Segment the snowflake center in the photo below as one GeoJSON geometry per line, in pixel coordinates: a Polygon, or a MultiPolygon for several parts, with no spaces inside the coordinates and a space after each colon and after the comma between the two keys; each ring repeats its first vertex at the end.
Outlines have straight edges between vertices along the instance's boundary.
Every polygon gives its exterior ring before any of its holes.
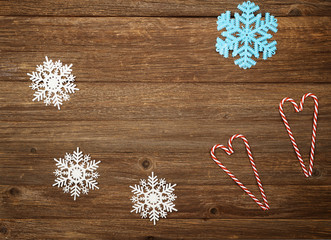
{"type": "Polygon", "coordinates": [[[237,35],[240,35],[240,37],[246,40],[250,40],[251,38],[255,38],[255,34],[252,33],[252,29],[245,29],[247,28],[241,30],[243,31],[237,35]]]}
{"type": "Polygon", "coordinates": [[[45,80],[45,86],[47,90],[53,92],[57,92],[62,86],[61,77],[59,75],[51,73],[45,80]]]}
{"type": "Polygon", "coordinates": [[[148,198],[149,204],[150,202],[153,206],[154,205],[160,201],[160,194],[157,194],[159,193],[152,191],[154,192],[149,193],[148,198]]]}
{"type": "Polygon", "coordinates": [[[72,170],[71,174],[72,178],[77,181],[77,180],[82,179],[80,178],[84,175],[83,174],[82,170],[77,167],[76,167],[72,170]]]}

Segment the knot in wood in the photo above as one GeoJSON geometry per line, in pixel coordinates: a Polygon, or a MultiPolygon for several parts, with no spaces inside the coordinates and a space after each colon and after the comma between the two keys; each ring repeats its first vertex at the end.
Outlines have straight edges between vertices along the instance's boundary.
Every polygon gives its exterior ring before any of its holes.
{"type": "Polygon", "coordinates": [[[211,208],[210,211],[211,214],[216,215],[218,212],[217,208],[211,208]]]}
{"type": "Polygon", "coordinates": [[[143,169],[144,168],[145,169],[149,169],[151,165],[151,164],[150,160],[146,159],[142,162],[143,169]]]}
{"type": "Polygon", "coordinates": [[[0,233],[4,234],[5,235],[8,231],[6,227],[5,226],[1,226],[0,229],[0,233]]]}
{"type": "Polygon", "coordinates": [[[9,190],[10,195],[15,196],[19,195],[20,194],[20,190],[14,187],[9,190]]]}
{"type": "Polygon", "coordinates": [[[315,168],[314,170],[313,168],[312,175],[312,176],[317,177],[321,176],[321,174],[319,170],[315,168]]]}

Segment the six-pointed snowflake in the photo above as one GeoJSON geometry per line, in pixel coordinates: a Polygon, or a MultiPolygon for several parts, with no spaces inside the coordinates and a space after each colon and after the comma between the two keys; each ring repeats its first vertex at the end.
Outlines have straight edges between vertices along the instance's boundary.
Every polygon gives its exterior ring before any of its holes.
{"type": "Polygon", "coordinates": [[[265,60],[275,54],[277,41],[267,42],[273,36],[267,32],[270,30],[277,33],[277,19],[268,13],[265,14],[265,19],[261,21],[261,14],[253,15],[260,8],[252,2],[248,1],[238,5],[238,9],[242,11],[242,16],[235,12],[234,16],[231,20],[230,10],[218,17],[217,25],[219,31],[225,28],[221,35],[226,39],[217,38],[216,51],[218,52],[226,58],[229,56],[229,50],[233,50],[232,54],[233,58],[239,54],[240,58],[234,61],[236,65],[246,70],[257,63],[252,58],[253,54],[257,58],[259,58],[260,52],[263,52],[263,59],[265,60]]]}
{"type": "Polygon", "coordinates": [[[70,192],[76,201],[76,197],[79,197],[81,192],[88,195],[89,189],[100,189],[97,185],[99,183],[95,180],[100,176],[96,170],[99,166],[98,165],[101,161],[90,160],[92,158],[88,155],[84,155],[77,146],[77,151],[75,151],[71,154],[66,153],[64,159],[60,158],[59,160],[55,159],[57,168],[54,173],[56,177],[54,186],[62,187],[64,192],[66,193],[70,192]]]}
{"type": "Polygon", "coordinates": [[[63,101],[68,101],[70,97],[69,94],[79,90],[74,83],[76,77],[71,74],[72,70],[72,64],[68,65],[63,65],[59,60],[54,63],[51,59],[50,61],[46,55],[46,61],[43,62],[43,65],[37,65],[37,72],[32,72],[32,74],[29,73],[27,74],[32,82],[30,86],[35,91],[33,101],[37,100],[38,101],[44,100],[45,106],[52,104],[60,110],[60,105],[61,107],[63,101]]]}
{"type": "Polygon", "coordinates": [[[149,217],[151,222],[153,220],[154,226],[160,217],[166,218],[168,212],[177,211],[173,202],[176,198],[175,194],[173,194],[174,188],[177,184],[166,183],[165,179],[158,180],[157,176],[154,176],[154,173],[152,171],[152,176],[149,176],[147,183],[145,179],[140,179],[140,185],[130,186],[133,190],[132,191],[134,194],[131,200],[134,203],[132,212],[139,213],[143,219],[149,217]]]}

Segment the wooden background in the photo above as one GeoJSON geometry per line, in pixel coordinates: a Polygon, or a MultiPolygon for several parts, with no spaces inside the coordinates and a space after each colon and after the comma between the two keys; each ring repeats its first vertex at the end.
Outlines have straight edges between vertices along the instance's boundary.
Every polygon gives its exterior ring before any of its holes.
{"type": "MultiPolygon", "coordinates": [[[[330,53],[331,1],[313,0],[254,1],[261,7],[261,13],[269,12],[278,18],[279,27],[274,37],[277,42],[277,54],[267,61],[259,60],[257,65],[248,70],[243,70],[233,64],[234,58],[225,59],[215,51],[216,38],[220,35],[216,28],[217,15],[227,10],[235,11],[240,1],[210,0],[126,0],[61,0],[0,0],[0,239],[187,239],[256,238],[331,238],[331,164],[331,107],[330,84],[331,64],[330,53]],[[313,178],[305,179],[279,114],[278,105],[281,99],[288,96],[298,101],[307,91],[316,94],[321,102],[317,133],[316,157],[313,178]],[[225,144],[234,133],[244,134],[249,141],[272,210],[264,212],[212,161],[209,152],[214,143],[225,144]],[[53,106],[46,107],[42,102],[32,102],[33,93],[27,73],[35,70],[36,65],[43,61],[45,56],[68,64],[72,63],[77,86],[80,90],[59,111],[53,106]],[[100,168],[99,189],[82,196],[76,202],[59,188],[53,187],[55,163],[53,159],[73,151],[77,146],[97,160],[101,160],[100,168]],[[153,172],[178,185],[174,193],[179,197],[175,202],[178,211],[159,221],[156,226],[136,214],[131,213],[130,187],[153,172]]],[[[313,107],[313,101],[309,98],[302,113],[296,114],[290,104],[286,104],[285,110],[306,163],[309,153],[313,107]]],[[[219,150],[216,154],[238,178],[261,199],[243,144],[237,139],[234,143],[235,154],[229,157],[219,150]]]]}

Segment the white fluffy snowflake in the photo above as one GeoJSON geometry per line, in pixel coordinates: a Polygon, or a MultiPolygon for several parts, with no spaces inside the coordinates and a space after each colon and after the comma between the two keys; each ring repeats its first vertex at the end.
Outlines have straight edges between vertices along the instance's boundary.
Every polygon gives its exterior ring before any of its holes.
{"type": "Polygon", "coordinates": [[[131,200],[134,204],[131,212],[140,213],[141,217],[145,218],[149,217],[151,222],[153,220],[154,226],[160,217],[166,218],[168,212],[177,211],[173,202],[177,197],[173,194],[174,188],[177,184],[166,183],[165,179],[158,180],[157,176],[154,176],[154,173],[152,171],[152,176],[149,176],[147,183],[145,179],[140,179],[140,185],[130,186],[133,190],[132,191],[134,194],[131,200]]]}
{"type": "Polygon", "coordinates": [[[77,146],[77,151],[74,151],[73,154],[66,153],[64,159],[60,158],[59,160],[55,159],[57,168],[54,173],[56,177],[54,186],[62,187],[65,193],[71,193],[75,201],[77,196],[78,198],[81,192],[88,195],[89,189],[100,189],[97,185],[99,183],[95,180],[100,176],[96,170],[99,166],[98,165],[101,161],[90,160],[92,158],[88,155],[83,155],[83,151],[82,153],[77,146]]]}
{"type": "Polygon", "coordinates": [[[61,107],[63,101],[68,101],[70,97],[69,94],[79,90],[74,83],[76,77],[71,74],[72,70],[72,64],[68,65],[63,65],[59,60],[54,63],[51,59],[50,61],[46,55],[43,65],[37,65],[36,72],[29,73],[27,74],[32,82],[30,86],[35,91],[33,101],[39,101],[44,100],[45,106],[52,104],[60,110],[60,105],[61,107]]]}

